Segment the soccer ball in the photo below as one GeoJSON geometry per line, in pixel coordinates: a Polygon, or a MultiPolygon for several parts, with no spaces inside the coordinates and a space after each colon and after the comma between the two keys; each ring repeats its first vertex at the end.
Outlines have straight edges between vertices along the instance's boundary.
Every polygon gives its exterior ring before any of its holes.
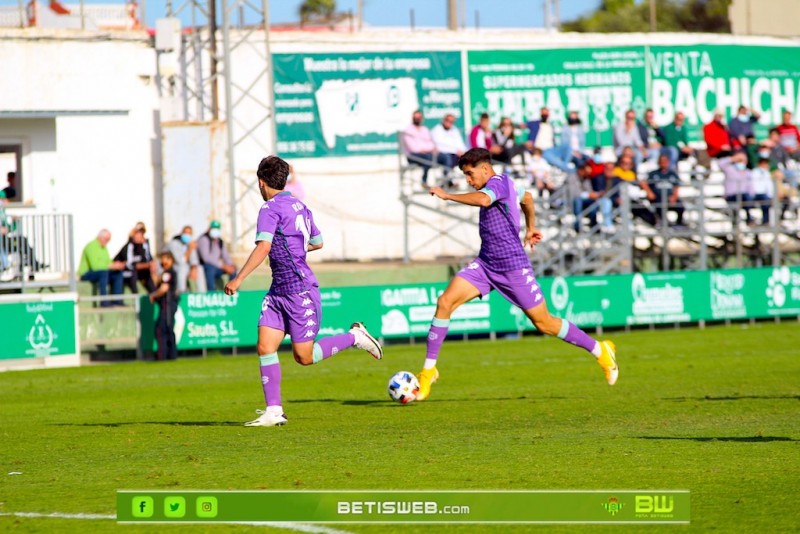
{"type": "Polygon", "coordinates": [[[419,383],[417,377],[412,373],[405,371],[400,371],[391,377],[388,383],[388,392],[390,397],[394,400],[403,404],[407,404],[415,400],[419,389],[419,383]]]}

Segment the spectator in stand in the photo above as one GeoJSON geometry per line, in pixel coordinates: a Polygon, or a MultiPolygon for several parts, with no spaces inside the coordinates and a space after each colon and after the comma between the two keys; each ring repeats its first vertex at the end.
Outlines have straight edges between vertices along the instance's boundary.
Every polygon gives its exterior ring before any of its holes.
{"type": "Polygon", "coordinates": [[[616,126],[614,130],[614,146],[615,152],[618,157],[622,155],[622,152],[625,147],[631,147],[635,149],[635,163],[637,167],[640,164],[643,158],[647,156],[647,150],[643,140],[641,137],[639,128],[634,111],[630,109],[625,112],[624,121],[616,126]]]}
{"type": "Polygon", "coordinates": [[[488,150],[492,154],[493,158],[502,152],[503,148],[494,143],[490,120],[488,113],[483,113],[480,117],[479,123],[471,130],[469,141],[470,140],[470,148],[482,148],[488,150]]]}
{"type": "Polygon", "coordinates": [[[515,128],[513,123],[509,117],[502,117],[498,126],[493,135],[493,145],[497,150],[494,156],[496,160],[509,166],[516,157],[522,165],[524,164],[527,151],[525,146],[516,143],[515,128]]]}
{"type": "Polygon", "coordinates": [[[769,168],[770,164],[769,159],[761,157],[758,161],[756,168],[752,170],[753,199],[758,206],[759,204],[762,211],[762,224],[767,226],[770,222],[770,209],[775,192],[775,186],[772,175],[769,168]]]}
{"type": "Polygon", "coordinates": [[[747,168],[747,158],[744,152],[739,151],[729,158],[722,158],[718,160],[718,164],[724,175],[724,180],[725,198],[733,210],[733,221],[734,225],[738,225],[740,208],[745,208],[746,220],[749,225],[753,222],[748,208],[754,197],[754,193],[752,175],[752,171],[747,168]]]}
{"type": "Polygon", "coordinates": [[[707,146],[707,152],[710,158],[715,158],[728,157],[732,155],[732,146],[731,135],[728,130],[723,121],[723,113],[719,110],[715,110],[712,121],[705,125],[703,129],[704,139],[707,146]]]}
{"type": "Polygon", "coordinates": [[[5,194],[5,198],[10,201],[17,201],[16,178],[16,172],[11,171],[7,173],[7,179],[8,185],[1,191],[5,194]]]}
{"type": "Polygon", "coordinates": [[[152,273],[154,269],[153,258],[145,235],[146,229],[143,223],[138,223],[129,235],[129,240],[120,250],[114,258],[114,262],[122,262],[125,266],[122,272],[124,282],[134,294],[138,293],[137,281],[141,283],[150,294],[155,288],[152,273]]]}
{"type": "Polygon", "coordinates": [[[688,140],[687,129],[684,124],[685,120],[685,116],[683,112],[676,112],[674,121],[663,129],[664,139],[664,151],[669,155],[673,169],[679,160],[683,160],[693,155],[694,151],[688,144],[688,140]]]}
{"type": "Polygon", "coordinates": [[[293,165],[289,165],[289,170],[290,174],[287,176],[287,181],[284,190],[291,192],[294,197],[300,200],[304,200],[304,189],[293,167],[293,165]]]}
{"type": "Polygon", "coordinates": [[[213,291],[222,288],[222,277],[227,275],[230,282],[236,277],[237,269],[224,242],[221,237],[221,223],[214,219],[210,224],[209,230],[198,239],[197,246],[197,251],[200,263],[203,267],[207,289],[207,291],[213,291]]]}
{"type": "Polygon", "coordinates": [[[664,139],[663,130],[655,124],[654,111],[651,109],[646,109],[644,116],[644,121],[637,123],[640,137],[646,149],[646,159],[655,166],[661,153],[664,143],[664,139]]]}
{"type": "Polygon", "coordinates": [[[676,226],[683,226],[684,207],[679,199],[680,180],[676,173],[670,166],[670,157],[666,154],[660,154],[658,162],[659,168],[650,172],[647,180],[640,181],[640,187],[645,191],[647,198],[656,209],[656,217],[659,223],[665,224],[667,212],[672,211],[676,213],[676,226]]]}
{"type": "MultiPolygon", "coordinates": [[[[608,182],[610,182],[610,188],[620,187],[624,187],[628,184],[635,187],[628,189],[631,197],[631,212],[634,217],[638,217],[651,226],[655,226],[656,221],[653,213],[647,208],[636,202],[642,193],[640,191],[641,186],[637,178],[637,174],[634,168],[634,161],[632,155],[623,154],[620,158],[616,165],[612,164],[606,164],[605,174],[608,182]]],[[[621,205],[622,200],[619,192],[615,192],[611,196],[612,203],[617,206],[621,205]]]]}
{"type": "Polygon", "coordinates": [[[586,214],[590,223],[590,228],[595,228],[597,224],[597,211],[599,207],[603,217],[603,224],[600,230],[604,233],[613,233],[612,208],[611,200],[606,196],[607,184],[603,164],[596,164],[593,160],[586,158],[577,170],[577,179],[570,173],[567,180],[571,185],[571,195],[573,199],[573,210],[575,217],[574,230],[580,233],[582,225],[582,218],[581,213],[585,210],[589,210],[586,214]]]}
{"type": "MultiPolygon", "coordinates": [[[[109,287],[112,295],[123,294],[123,280],[122,271],[125,267],[125,263],[118,261],[112,261],[107,246],[112,236],[107,229],[101,229],[96,238],[87,244],[82,251],[78,270],[78,274],[81,281],[89,282],[97,286],[100,295],[105,296],[109,294],[109,287]]],[[[101,307],[107,307],[117,305],[122,305],[122,301],[101,301],[101,307]]]]}
{"type": "Polygon", "coordinates": [[[181,233],[174,236],[167,245],[167,251],[170,252],[173,258],[173,268],[175,271],[175,288],[179,294],[187,292],[189,288],[188,281],[191,280],[195,285],[195,291],[201,291],[198,287],[198,274],[199,258],[196,250],[197,246],[197,241],[193,240],[193,231],[192,226],[188,225],[183,227],[181,233]]]}
{"type": "Polygon", "coordinates": [[[737,116],[731,119],[729,123],[729,130],[734,151],[746,149],[748,145],[753,144],[757,141],[754,130],[754,126],[760,118],[760,115],[756,112],[749,113],[746,106],[742,105],[738,107],[737,116]]]}
{"type": "Polygon", "coordinates": [[[548,122],[549,116],[549,109],[543,106],[540,111],[540,119],[526,122],[526,126],[528,130],[528,139],[525,145],[529,152],[532,152],[534,148],[540,148],[543,152],[555,146],[554,131],[552,125],[548,122]]]}
{"type": "Polygon", "coordinates": [[[427,183],[429,170],[433,165],[436,160],[436,148],[430,131],[424,124],[424,119],[421,111],[417,110],[412,114],[412,124],[407,127],[401,134],[401,138],[404,152],[410,164],[418,165],[423,169],[422,180],[423,187],[428,187],[427,183]]]}
{"type": "Polygon", "coordinates": [[[780,135],[777,129],[774,128],[769,131],[769,137],[762,148],[759,157],[769,157],[772,170],[781,170],[787,181],[793,189],[797,189],[798,183],[798,172],[794,167],[798,166],[792,162],[800,161],[800,150],[792,153],[786,150],[780,142],[780,135]]]}
{"type": "Polygon", "coordinates": [[[794,158],[800,152],[800,132],[795,124],[792,123],[792,114],[789,110],[784,110],[782,118],[783,122],[775,128],[779,134],[781,146],[794,158]]]}
{"type": "Polygon", "coordinates": [[[570,111],[568,114],[567,123],[562,127],[560,139],[560,143],[552,148],[543,152],[544,159],[551,165],[565,172],[571,172],[582,165],[583,161],[586,157],[584,153],[586,146],[586,139],[585,132],[577,111],[570,111]]]}
{"type": "Polygon", "coordinates": [[[452,114],[446,114],[440,123],[435,126],[431,131],[431,135],[438,153],[437,162],[443,165],[444,178],[448,186],[452,187],[453,185],[450,175],[451,171],[456,167],[458,160],[464,153],[467,149],[461,133],[455,125],[455,116],[452,114]]]}
{"type": "Polygon", "coordinates": [[[556,188],[551,176],[551,168],[549,163],[543,158],[541,150],[535,148],[528,164],[528,169],[531,179],[531,184],[537,188],[540,198],[546,190],[550,195],[554,192],[556,188]]]}

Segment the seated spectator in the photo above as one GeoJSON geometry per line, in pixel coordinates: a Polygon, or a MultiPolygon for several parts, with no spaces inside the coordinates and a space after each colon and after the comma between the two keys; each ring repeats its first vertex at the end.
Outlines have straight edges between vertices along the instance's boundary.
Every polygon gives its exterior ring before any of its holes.
{"type": "Polygon", "coordinates": [[[37,260],[35,251],[26,237],[20,230],[15,220],[6,214],[5,206],[8,202],[5,191],[0,189],[0,271],[6,270],[12,266],[12,259],[16,258],[16,262],[18,270],[17,276],[23,276],[26,270],[28,271],[28,279],[33,281],[35,273],[46,269],[50,266],[37,260]]]}
{"type": "Polygon", "coordinates": [[[143,223],[138,223],[129,235],[129,240],[120,250],[114,258],[114,261],[124,264],[122,271],[123,281],[135,295],[139,292],[137,281],[144,286],[148,293],[154,292],[155,286],[152,274],[155,268],[154,262],[149,244],[145,237],[146,228],[143,223]]]}
{"type": "Polygon", "coordinates": [[[779,143],[789,156],[795,159],[800,159],[800,132],[795,124],[792,123],[792,112],[785,110],[782,116],[783,122],[779,125],[775,127],[779,137],[779,143]]]}
{"type": "Polygon", "coordinates": [[[678,161],[686,159],[694,154],[694,150],[688,145],[688,140],[687,129],[684,124],[685,120],[685,114],[679,111],[675,115],[674,121],[663,129],[664,139],[664,150],[670,157],[671,164],[674,169],[678,161]]]}
{"type": "Polygon", "coordinates": [[[175,287],[178,294],[187,292],[189,288],[188,283],[191,279],[195,286],[195,291],[201,291],[198,287],[198,274],[199,258],[197,252],[197,241],[193,240],[193,228],[188,225],[183,227],[182,231],[171,239],[166,248],[171,254],[173,258],[173,268],[175,271],[176,283],[175,287]]]}
{"type": "Polygon", "coordinates": [[[754,126],[760,118],[760,115],[756,112],[749,113],[747,106],[741,105],[738,109],[736,117],[731,119],[729,125],[729,130],[732,143],[732,147],[733,151],[746,149],[748,145],[756,142],[756,138],[754,130],[754,126]]]}
{"type": "MultiPolygon", "coordinates": [[[[110,288],[112,295],[123,294],[123,280],[122,271],[125,267],[125,263],[118,261],[112,261],[107,246],[112,236],[107,229],[101,229],[96,238],[87,244],[82,251],[78,270],[78,274],[81,281],[89,282],[97,286],[100,296],[107,296],[110,288]]],[[[100,305],[104,307],[124,304],[120,301],[102,301],[100,305]]]]}
{"type": "Polygon", "coordinates": [[[198,239],[197,246],[197,251],[200,263],[203,267],[208,292],[224,287],[222,276],[227,275],[229,281],[236,277],[237,269],[224,242],[221,237],[221,223],[214,219],[210,224],[209,230],[198,239]]]}
{"type": "Polygon", "coordinates": [[[603,172],[603,166],[596,164],[592,159],[586,159],[582,165],[577,169],[577,177],[571,174],[567,178],[571,186],[571,195],[573,199],[573,211],[576,217],[574,225],[575,232],[580,232],[582,227],[582,217],[581,213],[585,210],[589,210],[586,214],[589,219],[591,229],[597,227],[597,210],[600,209],[603,217],[603,224],[600,230],[607,234],[613,232],[612,209],[612,203],[606,196],[606,179],[603,172]]]}
{"type": "Polygon", "coordinates": [[[450,177],[450,173],[456,166],[459,158],[466,152],[467,148],[465,144],[460,131],[455,125],[455,115],[448,114],[443,117],[442,121],[431,130],[431,135],[438,153],[437,162],[444,166],[444,177],[450,187],[452,184],[450,177]]]}
{"type": "MultiPolygon", "coordinates": [[[[611,163],[606,164],[605,175],[608,183],[610,183],[610,188],[633,186],[633,193],[639,192],[640,184],[637,179],[637,175],[633,167],[633,156],[624,154],[615,165],[611,163]]],[[[656,222],[655,216],[650,209],[636,202],[637,196],[632,193],[631,210],[632,217],[638,217],[651,226],[655,226],[656,222]]],[[[621,194],[618,191],[610,195],[613,205],[620,206],[622,202],[621,194]]],[[[629,187],[628,192],[632,191],[629,187]]]]}
{"type": "Polygon", "coordinates": [[[657,166],[658,160],[664,144],[664,138],[663,131],[655,122],[653,109],[646,109],[643,122],[638,122],[639,133],[646,150],[646,158],[653,166],[657,166]]]}
{"type": "Polygon", "coordinates": [[[640,130],[636,118],[635,113],[632,109],[628,109],[625,114],[624,121],[615,127],[613,139],[615,152],[619,158],[622,154],[624,147],[630,147],[634,149],[635,164],[638,166],[647,154],[646,146],[640,135],[640,130]]]}
{"type": "Polygon", "coordinates": [[[516,158],[523,164],[525,163],[526,149],[525,145],[519,145],[516,141],[514,124],[509,117],[502,117],[497,129],[493,132],[493,144],[498,150],[494,156],[497,161],[509,165],[516,158]]]}
{"type": "Polygon", "coordinates": [[[792,161],[796,162],[800,161],[800,150],[792,153],[787,150],[780,142],[780,135],[777,129],[774,128],[769,131],[769,136],[760,150],[759,157],[769,157],[772,170],[778,169],[782,170],[786,179],[793,188],[797,188],[798,184],[798,173],[792,161]]]}
{"type": "Polygon", "coordinates": [[[585,153],[586,143],[585,131],[578,114],[575,110],[568,113],[567,123],[562,128],[559,144],[543,152],[544,159],[553,166],[565,172],[571,172],[582,165],[583,161],[586,157],[585,153]]]}
{"type": "Polygon", "coordinates": [[[625,182],[633,183],[637,183],[637,174],[634,165],[634,156],[631,154],[623,153],[613,170],[613,177],[625,182]]]}
{"type": "Polygon", "coordinates": [[[9,201],[17,201],[16,178],[16,172],[11,171],[7,173],[7,179],[8,185],[1,191],[5,194],[5,198],[9,201]]]}
{"type": "Polygon", "coordinates": [[[533,154],[528,163],[528,169],[531,179],[531,184],[537,188],[540,198],[546,190],[550,195],[556,190],[555,186],[551,176],[551,169],[550,164],[543,158],[541,149],[534,149],[533,154]]]}
{"type": "Polygon", "coordinates": [[[658,161],[659,168],[649,173],[647,180],[639,183],[647,195],[647,199],[656,207],[656,218],[661,224],[665,224],[666,213],[672,211],[676,213],[676,226],[683,226],[684,207],[679,199],[680,180],[676,173],[670,166],[670,157],[666,154],[662,154],[658,161]]]}
{"type": "Polygon", "coordinates": [[[762,212],[762,224],[767,226],[770,222],[770,208],[775,192],[775,186],[772,175],[769,169],[769,158],[760,158],[755,169],[752,170],[753,200],[760,205],[762,212]]]}
{"type": "Polygon", "coordinates": [[[12,230],[12,223],[10,218],[6,215],[5,208],[7,201],[5,191],[0,190],[0,271],[4,271],[10,267],[10,260],[9,256],[10,250],[10,239],[9,235],[12,230]]]}
{"type": "Polygon", "coordinates": [[[410,164],[417,165],[423,169],[422,182],[423,187],[427,187],[428,174],[435,161],[436,155],[436,147],[432,138],[430,130],[424,124],[424,120],[421,111],[417,110],[412,114],[412,124],[407,127],[401,134],[401,140],[404,152],[410,164]]]}
{"type": "Polygon", "coordinates": [[[494,143],[490,121],[490,117],[487,113],[483,113],[480,117],[479,123],[475,126],[473,128],[470,134],[470,148],[482,148],[488,150],[493,157],[495,157],[502,152],[502,147],[501,147],[494,143]]]}
{"type": "Polygon", "coordinates": [[[732,155],[732,147],[731,136],[723,121],[723,113],[718,110],[714,112],[712,121],[705,125],[703,129],[704,139],[707,146],[707,152],[710,158],[715,158],[728,157],[732,155]]]}
{"type": "Polygon", "coordinates": [[[555,146],[555,133],[552,125],[548,122],[549,116],[549,109],[543,106],[540,111],[540,120],[535,120],[527,121],[525,125],[528,130],[528,139],[525,143],[527,150],[532,153],[534,148],[540,148],[543,152],[555,146]]]}
{"type": "Polygon", "coordinates": [[[748,224],[752,223],[752,219],[748,208],[753,198],[754,194],[752,176],[752,171],[747,168],[747,159],[745,153],[740,151],[727,158],[722,158],[718,160],[719,166],[724,175],[724,180],[725,198],[733,210],[733,221],[734,225],[738,225],[739,219],[739,209],[744,207],[746,215],[746,220],[748,224]]]}

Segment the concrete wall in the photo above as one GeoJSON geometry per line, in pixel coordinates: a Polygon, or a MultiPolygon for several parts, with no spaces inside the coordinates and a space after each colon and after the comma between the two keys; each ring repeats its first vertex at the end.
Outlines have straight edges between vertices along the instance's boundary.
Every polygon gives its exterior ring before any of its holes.
{"type": "Polygon", "coordinates": [[[796,0],[732,0],[729,9],[729,17],[731,24],[731,30],[734,35],[767,35],[781,37],[800,37],[800,27],[798,23],[800,19],[800,3],[796,0]]]}

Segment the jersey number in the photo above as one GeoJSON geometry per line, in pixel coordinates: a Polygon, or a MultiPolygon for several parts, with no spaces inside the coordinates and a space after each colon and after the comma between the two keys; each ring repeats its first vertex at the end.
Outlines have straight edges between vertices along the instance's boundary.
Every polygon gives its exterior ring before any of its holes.
{"type": "Polygon", "coordinates": [[[303,236],[303,249],[307,251],[310,238],[310,219],[304,218],[302,214],[298,214],[296,218],[295,223],[295,229],[300,232],[303,236]]]}

